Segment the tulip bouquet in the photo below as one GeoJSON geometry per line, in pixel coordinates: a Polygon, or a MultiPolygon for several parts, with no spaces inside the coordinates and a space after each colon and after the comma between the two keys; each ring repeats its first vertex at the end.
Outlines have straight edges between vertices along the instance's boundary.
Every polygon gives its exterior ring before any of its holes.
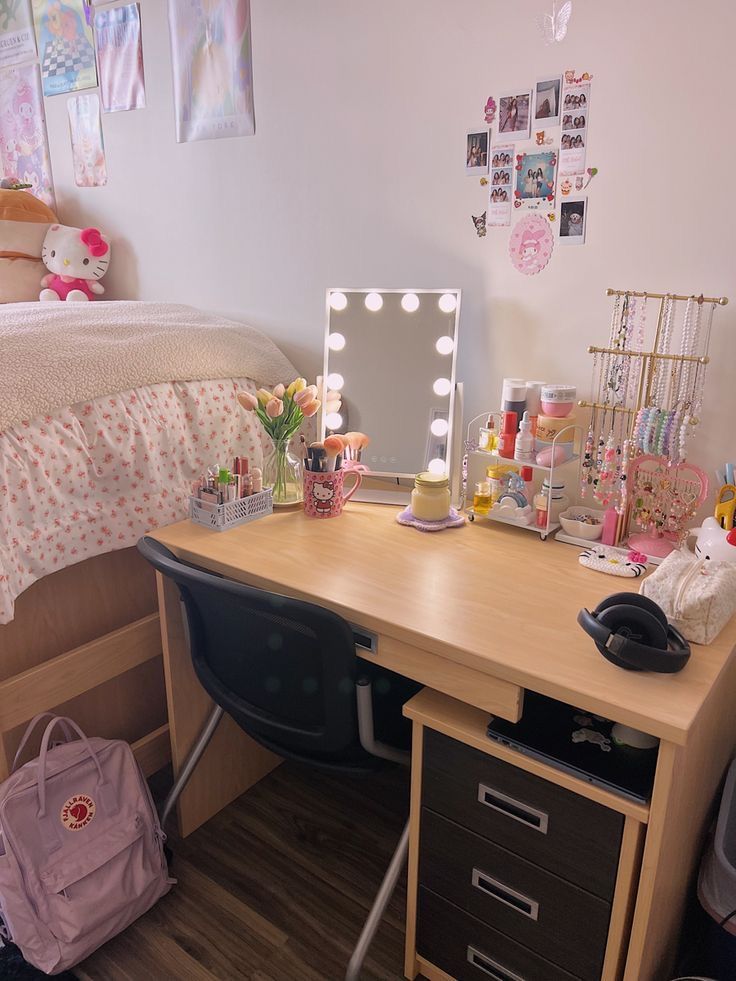
{"type": "Polygon", "coordinates": [[[256,414],[273,445],[264,462],[263,486],[273,488],[273,505],[287,505],[302,501],[302,486],[301,461],[289,452],[289,442],[299,430],[304,419],[314,416],[320,408],[316,385],[307,385],[305,378],[297,378],[287,387],[279,383],[272,391],[262,388],[254,396],[246,392],[240,392],[236,398],[243,408],[256,414]]]}

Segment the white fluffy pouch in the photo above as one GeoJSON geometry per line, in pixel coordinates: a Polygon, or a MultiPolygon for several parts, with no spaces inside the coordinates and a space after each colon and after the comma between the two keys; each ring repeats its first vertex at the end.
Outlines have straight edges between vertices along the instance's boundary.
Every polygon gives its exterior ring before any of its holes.
{"type": "Polygon", "coordinates": [[[668,619],[689,641],[700,644],[708,644],[713,641],[736,612],[736,564],[724,561],[715,561],[698,558],[687,550],[676,550],[669,554],[653,573],[641,583],[640,593],[650,598],[662,608],[668,619]]]}

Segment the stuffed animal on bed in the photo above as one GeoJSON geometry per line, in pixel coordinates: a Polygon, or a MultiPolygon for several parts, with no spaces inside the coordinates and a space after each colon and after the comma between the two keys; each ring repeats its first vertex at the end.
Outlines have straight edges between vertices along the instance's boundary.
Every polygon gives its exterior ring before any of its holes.
{"type": "Polygon", "coordinates": [[[107,270],[110,259],[110,241],[96,228],[81,229],[55,224],[49,228],[43,243],[42,259],[50,273],[41,280],[42,289],[39,297],[40,301],[88,301],[105,292],[99,281],[107,270]]]}
{"type": "Polygon", "coordinates": [[[39,280],[44,273],[41,258],[42,243],[50,225],[57,222],[57,218],[50,208],[26,191],[0,187],[0,303],[36,301],[38,297],[39,280]]]}

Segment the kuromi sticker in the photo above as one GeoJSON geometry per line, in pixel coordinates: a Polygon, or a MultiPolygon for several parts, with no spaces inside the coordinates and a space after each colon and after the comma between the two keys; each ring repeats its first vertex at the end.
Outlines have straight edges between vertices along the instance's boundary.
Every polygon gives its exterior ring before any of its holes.
{"type": "Polygon", "coordinates": [[[94,799],[85,794],[79,794],[71,797],[64,804],[60,813],[61,822],[68,831],[79,831],[88,826],[94,818],[96,813],[96,805],[94,799]]]}

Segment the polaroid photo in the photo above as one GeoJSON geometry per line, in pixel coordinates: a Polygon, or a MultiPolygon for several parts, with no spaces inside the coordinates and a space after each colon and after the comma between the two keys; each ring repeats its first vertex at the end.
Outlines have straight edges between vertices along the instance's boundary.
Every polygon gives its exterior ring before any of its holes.
{"type": "Polygon", "coordinates": [[[536,82],[534,104],[534,120],[537,125],[543,124],[549,127],[558,125],[560,116],[560,100],[562,84],[561,76],[548,79],[542,79],[536,82]]]}
{"type": "Polygon", "coordinates": [[[466,137],[466,174],[476,176],[488,175],[489,169],[489,129],[468,129],[466,137]]]}
{"type": "Polygon", "coordinates": [[[493,146],[491,153],[491,167],[490,171],[491,181],[487,210],[487,226],[492,227],[502,227],[510,225],[513,199],[513,180],[514,144],[493,146]]]}
{"type": "Polygon", "coordinates": [[[552,151],[537,153],[526,153],[521,155],[518,169],[516,171],[516,186],[514,192],[514,198],[523,204],[537,207],[551,205],[554,200],[556,180],[557,153],[552,151]]]}
{"type": "Polygon", "coordinates": [[[499,100],[498,127],[499,137],[505,137],[509,139],[528,139],[530,135],[531,121],[531,108],[532,94],[531,91],[501,96],[499,100]]]}
{"type": "Polygon", "coordinates": [[[574,200],[562,201],[560,207],[560,214],[559,237],[560,244],[571,245],[580,245],[585,244],[585,238],[587,218],[587,197],[574,200]]]}

